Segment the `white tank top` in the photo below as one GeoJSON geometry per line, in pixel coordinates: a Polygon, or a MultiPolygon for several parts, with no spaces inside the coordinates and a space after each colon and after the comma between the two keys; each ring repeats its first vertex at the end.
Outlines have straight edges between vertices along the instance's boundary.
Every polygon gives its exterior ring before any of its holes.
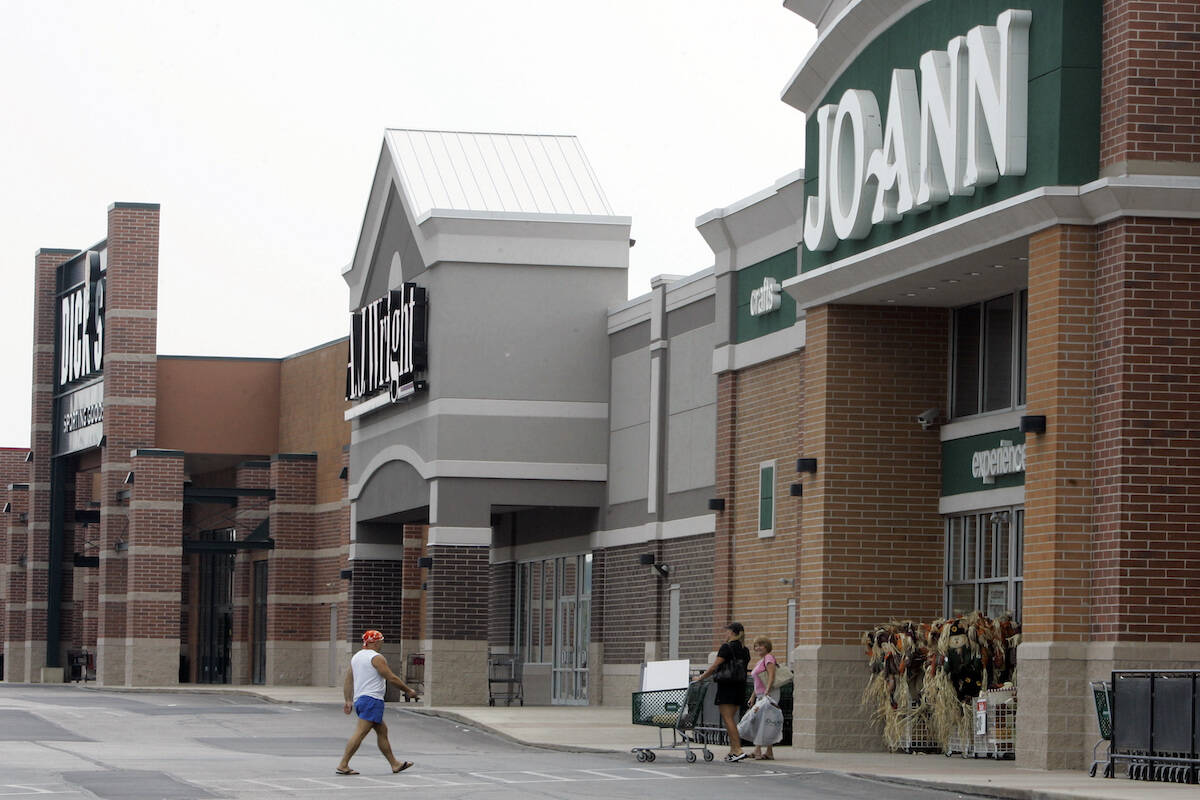
{"type": "Polygon", "coordinates": [[[365,647],[354,654],[351,660],[351,666],[354,682],[353,695],[355,699],[361,696],[369,696],[382,700],[384,697],[386,682],[380,673],[371,663],[372,659],[380,653],[365,647]]]}

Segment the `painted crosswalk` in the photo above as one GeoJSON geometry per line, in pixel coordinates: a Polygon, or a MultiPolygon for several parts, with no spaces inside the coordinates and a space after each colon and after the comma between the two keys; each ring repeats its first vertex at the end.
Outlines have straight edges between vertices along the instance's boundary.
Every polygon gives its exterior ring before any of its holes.
{"type": "Polygon", "coordinates": [[[235,779],[225,778],[190,782],[212,791],[241,795],[257,790],[291,793],[308,793],[324,791],[345,792],[361,792],[375,790],[459,788],[492,786],[499,787],[538,784],[660,781],[664,782],[782,777],[790,774],[783,771],[767,771],[752,773],[743,771],[703,769],[694,767],[664,768],[626,767],[628,768],[544,770],[435,771],[426,774],[414,773],[394,777],[359,775],[333,778],[285,777],[271,777],[235,779]]]}

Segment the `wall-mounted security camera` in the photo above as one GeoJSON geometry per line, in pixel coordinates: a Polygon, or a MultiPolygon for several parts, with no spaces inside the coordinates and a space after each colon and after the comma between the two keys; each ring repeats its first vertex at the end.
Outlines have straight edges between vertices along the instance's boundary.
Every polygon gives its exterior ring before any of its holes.
{"type": "Polygon", "coordinates": [[[916,420],[921,426],[923,430],[929,430],[937,421],[941,413],[939,408],[934,407],[926,410],[917,416],[916,420]]]}

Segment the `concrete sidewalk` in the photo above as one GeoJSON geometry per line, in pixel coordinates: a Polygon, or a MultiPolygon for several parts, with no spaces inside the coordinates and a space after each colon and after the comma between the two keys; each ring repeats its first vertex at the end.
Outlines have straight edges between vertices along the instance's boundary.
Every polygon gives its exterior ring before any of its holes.
{"type": "MultiPolygon", "coordinates": [[[[1049,771],[1022,767],[1012,761],[923,755],[876,753],[814,753],[779,746],[773,768],[825,770],[965,793],[1037,800],[1056,798],[1096,798],[1100,800],[1144,800],[1200,797],[1200,790],[1194,786],[1089,777],[1085,771],[1049,771]]],[[[390,708],[452,719],[525,744],[570,751],[608,751],[629,754],[632,748],[658,745],[658,728],[632,725],[630,709],[611,706],[556,706],[496,707],[478,706],[428,707],[415,703],[392,703],[390,708]]],[[[276,702],[342,705],[341,688],[270,686],[178,686],[138,691],[174,692],[210,691],[247,694],[276,702]]],[[[684,764],[684,754],[659,753],[661,762],[675,759],[684,764]]],[[[723,758],[726,748],[717,747],[716,758],[723,758]]],[[[747,762],[752,770],[762,762],[747,762]]],[[[703,770],[703,761],[694,766],[703,770]]]]}

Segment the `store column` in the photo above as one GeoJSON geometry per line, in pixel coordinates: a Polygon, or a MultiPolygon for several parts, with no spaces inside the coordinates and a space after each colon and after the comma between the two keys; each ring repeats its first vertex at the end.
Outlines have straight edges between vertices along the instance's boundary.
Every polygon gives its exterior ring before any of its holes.
{"type": "Polygon", "coordinates": [[[425,670],[426,694],[424,700],[429,705],[484,704],[487,698],[487,674],[490,573],[489,559],[492,534],[488,507],[466,486],[449,481],[437,481],[431,489],[431,514],[433,521],[428,530],[426,552],[430,565],[425,571],[425,608],[423,649],[426,657],[425,670]]]}
{"type": "Polygon", "coordinates": [[[1040,768],[1077,767],[1086,728],[1080,697],[1088,697],[1086,647],[1089,629],[1091,536],[1093,511],[1095,299],[1096,248],[1095,229],[1076,226],[1056,226],[1029,237],[1029,280],[1027,409],[1048,419],[1045,433],[1026,437],[1025,527],[1024,538],[1023,641],[1018,650],[1019,699],[1016,756],[1020,764],[1040,768]]]}
{"type": "Polygon", "coordinates": [[[104,369],[104,440],[101,459],[101,493],[96,678],[101,685],[122,685],[126,679],[127,624],[127,550],[130,520],[127,498],[133,495],[125,481],[132,468],[130,452],[156,445],[157,364],[156,348],[159,211],[158,204],[114,203],[108,210],[108,263],[105,292],[104,369]]]}
{"type": "MultiPolygon", "coordinates": [[[[231,638],[230,669],[231,681],[236,684],[254,683],[254,655],[256,651],[254,639],[263,633],[255,630],[255,562],[268,557],[263,550],[240,551],[236,557],[233,582],[233,614],[231,638]]],[[[234,524],[238,540],[243,540],[252,535],[269,516],[268,499],[264,496],[239,495],[234,513],[234,524]]],[[[267,491],[270,481],[270,463],[266,461],[246,461],[236,467],[235,487],[240,490],[267,491]]],[[[269,574],[266,578],[269,586],[269,574]]]]}
{"type": "Polygon", "coordinates": [[[183,452],[174,450],[140,449],[130,453],[132,478],[128,510],[129,520],[125,562],[128,590],[125,606],[125,686],[164,686],[178,683],[180,660],[180,605],[181,601],[183,452]]]}
{"type": "Polygon", "coordinates": [[[938,508],[940,489],[940,442],[936,431],[925,431],[913,418],[945,397],[947,358],[947,314],[944,309],[823,306],[807,311],[803,456],[817,459],[817,473],[805,479],[800,544],[799,645],[791,656],[796,670],[794,719],[795,745],[812,750],[874,750],[880,747],[879,735],[871,729],[859,699],[868,674],[859,636],[872,625],[894,619],[933,619],[941,614],[943,534],[938,508]]]}
{"type": "Polygon", "coordinates": [[[270,485],[276,494],[269,507],[271,534],[276,546],[270,551],[269,568],[266,658],[266,684],[307,685],[313,681],[313,665],[318,643],[313,633],[312,608],[327,589],[314,586],[311,552],[313,540],[317,458],[315,454],[280,453],[271,458],[270,485]]]}
{"type": "Polygon", "coordinates": [[[29,489],[28,483],[10,485],[5,502],[9,504],[9,512],[3,518],[6,529],[3,564],[6,577],[4,644],[4,670],[0,678],[9,682],[27,682],[28,651],[26,630],[28,617],[25,573],[27,562],[28,532],[27,520],[29,489]]]}
{"type": "Polygon", "coordinates": [[[43,677],[41,669],[47,665],[47,611],[50,606],[48,593],[52,486],[51,482],[54,442],[54,393],[56,385],[56,351],[58,267],[77,253],[73,250],[45,248],[35,253],[32,385],[30,464],[27,520],[28,539],[21,576],[25,582],[26,614],[20,673],[13,673],[14,678],[34,682],[48,679],[61,681],[61,674],[43,677]]]}

